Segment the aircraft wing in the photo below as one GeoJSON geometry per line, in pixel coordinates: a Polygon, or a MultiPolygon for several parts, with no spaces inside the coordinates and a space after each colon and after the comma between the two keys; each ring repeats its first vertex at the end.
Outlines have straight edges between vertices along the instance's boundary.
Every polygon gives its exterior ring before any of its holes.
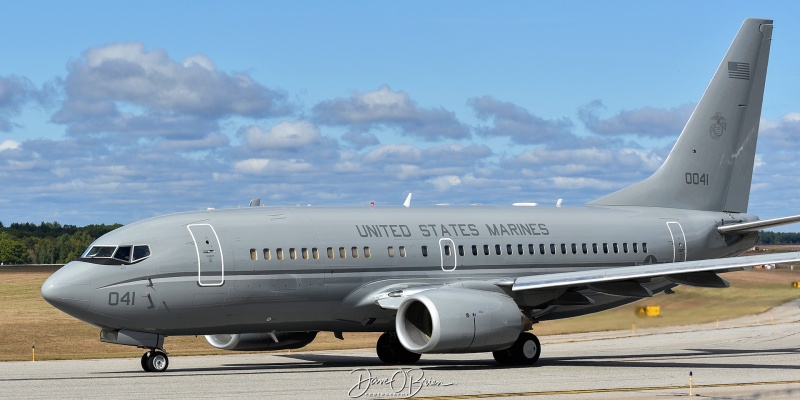
{"type": "MultiPolygon", "coordinates": [[[[512,286],[513,291],[575,286],[606,282],[635,280],[641,278],[666,277],[677,282],[688,284],[693,281],[698,281],[698,273],[723,272],[739,270],[758,265],[779,263],[800,262],[800,253],[796,252],[786,253],[737,257],[670,263],[622,267],[615,267],[591,270],[519,277],[514,280],[512,286]]],[[[705,286],[701,284],[697,286],[705,286]]]]}

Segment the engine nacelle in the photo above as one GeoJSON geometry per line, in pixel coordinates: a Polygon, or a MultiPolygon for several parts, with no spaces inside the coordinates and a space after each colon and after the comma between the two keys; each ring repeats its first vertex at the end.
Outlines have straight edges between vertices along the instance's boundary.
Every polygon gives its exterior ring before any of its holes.
{"type": "Polygon", "coordinates": [[[301,348],[312,342],[318,332],[275,332],[274,335],[278,340],[276,343],[271,334],[265,333],[229,334],[206,335],[205,337],[209,344],[218,349],[238,351],[250,351],[283,350],[301,348]]]}
{"type": "Polygon", "coordinates": [[[442,288],[423,291],[410,296],[400,304],[396,317],[396,332],[401,343],[407,350],[418,353],[477,352],[499,350],[511,346],[517,339],[523,329],[524,317],[514,300],[503,293],[469,289],[442,288]]]}

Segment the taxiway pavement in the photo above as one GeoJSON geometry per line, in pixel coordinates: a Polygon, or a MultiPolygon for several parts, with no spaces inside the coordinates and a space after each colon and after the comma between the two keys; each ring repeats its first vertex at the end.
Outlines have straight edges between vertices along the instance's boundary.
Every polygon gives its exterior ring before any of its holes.
{"type": "Polygon", "coordinates": [[[333,351],[234,354],[221,356],[171,357],[169,371],[160,374],[142,372],[137,359],[17,362],[0,362],[0,396],[4,398],[83,398],[87,399],[182,398],[259,398],[282,399],[311,398],[319,399],[428,397],[445,398],[508,398],[542,396],[562,398],[667,398],[689,396],[690,372],[692,372],[692,395],[723,398],[800,398],[800,301],[794,301],[763,314],[730,321],[685,327],[581,334],[542,337],[543,352],[539,363],[529,367],[498,367],[489,353],[454,355],[424,355],[417,365],[402,368],[380,364],[373,349],[333,351]]]}

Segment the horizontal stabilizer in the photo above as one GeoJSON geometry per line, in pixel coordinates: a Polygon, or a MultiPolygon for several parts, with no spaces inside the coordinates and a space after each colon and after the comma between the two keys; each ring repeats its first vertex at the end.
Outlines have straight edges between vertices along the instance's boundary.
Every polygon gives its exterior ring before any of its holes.
{"type": "Polygon", "coordinates": [[[800,222],[800,215],[793,216],[790,216],[764,220],[720,226],[717,229],[721,234],[726,235],[737,234],[749,232],[756,232],[761,230],[767,228],[800,222]]]}
{"type": "Polygon", "coordinates": [[[591,270],[527,276],[516,278],[512,290],[514,291],[576,286],[594,284],[602,282],[627,281],[638,279],[669,276],[707,271],[725,272],[738,270],[763,264],[800,262],[800,252],[785,253],[691,261],[671,263],[613,267],[591,270]]]}

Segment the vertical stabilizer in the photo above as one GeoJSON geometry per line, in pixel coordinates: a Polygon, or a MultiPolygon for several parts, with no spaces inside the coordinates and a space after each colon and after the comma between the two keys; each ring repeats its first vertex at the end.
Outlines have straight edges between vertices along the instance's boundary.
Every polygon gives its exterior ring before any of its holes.
{"type": "Polygon", "coordinates": [[[714,211],[746,212],[748,205],[772,31],[772,20],[746,19],[743,24],[665,162],[654,174],[642,181],[589,203],[593,205],[625,205],[663,207],[714,211]]]}

